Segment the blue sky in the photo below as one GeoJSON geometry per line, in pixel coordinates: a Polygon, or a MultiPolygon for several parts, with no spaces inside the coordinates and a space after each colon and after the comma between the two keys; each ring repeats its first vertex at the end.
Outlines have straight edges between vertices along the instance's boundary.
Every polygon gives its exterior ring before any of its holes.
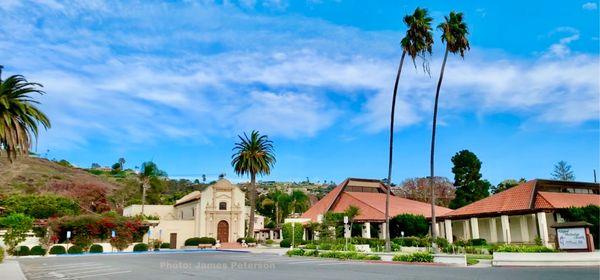
{"type": "MultiPolygon", "coordinates": [[[[105,1],[5,0],[0,7],[0,64],[5,65],[4,76],[18,73],[44,85],[47,94],[40,99],[54,126],[40,137],[37,151],[51,158],[66,159],[80,166],[89,166],[93,161],[107,166],[124,156],[131,167],[152,159],[172,176],[194,178],[206,173],[210,179],[222,172],[235,181],[246,180],[235,176],[230,166],[231,149],[238,134],[255,129],[270,136],[276,145],[277,165],[267,180],[341,180],[347,177],[382,178],[386,176],[389,108],[394,75],[401,52],[398,43],[405,29],[400,19],[418,6],[428,8],[437,25],[450,10],[463,11],[470,28],[471,50],[464,59],[450,56],[441,95],[436,174],[452,178],[450,157],[462,148],[475,152],[483,162],[483,176],[495,184],[506,178],[548,178],[556,161],[565,160],[572,165],[578,180],[592,181],[592,170],[600,167],[599,11],[597,1],[425,1],[167,1],[105,1]]],[[[434,53],[430,60],[431,77],[407,62],[400,84],[396,133],[394,181],[428,174],[432,104],[443,48],[436,30],[434,53]]]]}

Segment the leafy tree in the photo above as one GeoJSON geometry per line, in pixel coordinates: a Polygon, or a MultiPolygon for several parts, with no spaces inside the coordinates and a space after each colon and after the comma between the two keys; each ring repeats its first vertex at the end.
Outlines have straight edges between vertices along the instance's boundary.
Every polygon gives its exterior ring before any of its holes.
{"type": "Polygon", "coordinates": [[[405,236],[417,236],[421,237],[427,235],[429,229],[429,225],[427,221],[424,216],[420,215],[405,214],[401,214],[393,218],[390,222],[391,234],[392,234],[391,238],[400,237],[403,230],[405,236]]]}
{"type": "Polygon", "coordinates": [[[79,213],[80,207],[77,202],[69,198],[61,196],[48,194],[49,195],[12,195],[4,199],[0,200],[0,205],[6,208],[6,212],[9,214],[16,213],[22,213],[28,216],[38,219],[46,219],[52,217],[59,217],[69,215],[74,215],[79,213]]]}
{"type": "Polygon", "coordinates": [[[571,165],[564,161],[559,161],[554,167],[554,172],[553,170],[552,175],[553,179],[565,181],[574,181],[575,179],[574,173],[571,168],[571,165]]]}
{"type": "Polygon", "coordinates": [[[142,183],[142,205],[141,214],[144,215],[144,206],[146,202],[146,197],[148,188],[152,187],[153,189],[151,200],[158,202],[157,200],[160,200],[160,189],[162,186],[162,182],[160,179],[167,176],[166,172],[159,169],[155,163],[151,161],[143,163],[139,175],[139,179],[142,183]]]}
{"type": "Polygon", "coordinates": [[[29,94],[45,94],[41,89],[42,85],[38,83],[30,83],[22,75],[14,75],[9,77],[5,80],[1,80],[1,74],[2,66],[0,66],[0,155],[5,151],[11,163],[19,155],[28,155],[32,140],[38,136],[38,124],[41,124],[45,129],[50,128],[51,124],[46,115],[35,106],[40,103],[33,99],[29,94]]]}
{"type": "Polygon", "coordinates": [[[32,229],[33,223],[33,218],[21,213],[13,213],[3,218],[0,218],[0,226],[6,229],[3,240],[8,247],[9,252],[13,252],[13,251],[18,244],[26,240],[27,233],[32,229]]]}
{"type": "Polygon", "coordinates": [[[482,180],[480,171],[482,163],[475,154],[467,150],[462,150],[452,157],[452,162],[454,165],[452,171],[454,174],[454,185],[456,188],[456,197],[451,202],[449,206],[454,209],[459,208],[488,196],[491,185],[487,180],[482,180]]]}
{"type": "Polygon", "coordinates": [[[275,159],[272,141],[265,135],[260,135],[258,131],[252,131],[249,137],[245,132],[243,137],[239,135],[240,142],[235,143],[234,150],[231,163],[237,175],[250,175],[249,197],[250,203],[250,213],[247,236],[252,236],[254,232],[255,213],[256,205],[256,175],[269,175],[276,160],[275,159]]]}
{"type": "Polygon", "coordinates": [[[412,15],[407,15],[402,19],[408,27],[405,36],[401,41],[402,53],[394,85],[390,118],[389,162],[388,167],[388,176],[386,181],[388,184],[386,195],[386,207],[385,211],[386,225],[386,251],[390,251],[389,224],[389,219],[390,183],[392,182],[391,175],[392,171],[393,153],[394,119],[395,117],[395,108],[397,95],[398,85],[402,70],[405,57],[407,53],[412,59],[414,64],[417,56],[423,59],[423,69],[428,72],[428,63],[426,58],[428,54],[431,55],[433,42],[433,36],[431,24],[432,20],[426,9],[416,8],[412,15]]]}
{"type": "MultiPolygon", "coordinates": [[[[434,106],[432,129],[432,136],[430,158],[430,186],[434,188],[434,174],[435,152],[435,139],[436,131],[439,96],[448,54],[450,52],[454,54],[459,54],[463,58],[465,51],[470,49],[469,43],[467,39],[468,31],[467,25],[463,21],[463,14],[452,12],[449,15],[445,17],[445,21],[438,25],[438,29],[442,31],[441,41],[446,43],[446,48],[437,85],[434,106]]],[[[432,225],[436,224],[436,219],[434,203],[436,201],[435,196],[435,190],[432,189],[431,217],[432,225]]],[[[432,226],[432,240],[437,239],[437,231],[435,226],[432,226]]]]}
{"type": "Polygon", "coordinates": [[[118,163],[114,163],[111,167],[111,173],[113,174],[120,173],[118,172],[122,171],[120,163],[116,162],[118,163]]]}
{"type": "MultiPolygon", "coordinates": [[[[430,178],[426,177],[419,178],[410,178],[403,181],[400,187],[395,190],[395,193],[402,197],[427,203],[431,203],[431,195],[430,178]]],[[[447,207],[452,199],[455,197],[455,188],[448,178],[436,176],[434,180],[434,187],[436,191],[436,205],[447,207]]]]}
{"type": "Polygon", "coordinates": [[[523,178],[522,178],[518,180],[518,181],[514,179],[508,179],[504,180],[501,182],[496,186],[492,186],[491,188],[491,192],[494,194],[496,194],[513,187],[525,182],[527,181],[523,178]]]}

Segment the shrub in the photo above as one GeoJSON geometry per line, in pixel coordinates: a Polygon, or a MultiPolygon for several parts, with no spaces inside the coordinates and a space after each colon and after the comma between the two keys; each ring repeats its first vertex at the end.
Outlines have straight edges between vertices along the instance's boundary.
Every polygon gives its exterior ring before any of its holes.
{"type": "Polygon", "coordinates": [[[246,243],[256,243],[256,239],[252,237],[246,237],[245,239],[246,243]]]}
{"type": "Polygon", "coordinates": [[[18,246],[14,248],[12,252],[12,255],[17,256],[28,256],[30,253],[30,251],[29,247],[25,246],[18,246]]]}
{"type": "Polygon", "coordinates": [[[287,251],[286,254],[286,255],[291,256],[303,256],[304,254],[304,250],[299,248],[295,248],[297,249],[292,249],[287,251]]]}
{"type": "Polygon", "coordinates": [[[0,263],[2,263],[4,258],[4,251],[3,247],[0,246],[0,263]]]}
{"type": "Polygon", "coordinates": [[[214,245],[216,244],[216,240],[215,238],[207,237],[194,237],[186,240],[184,244],[186,246],[197,246],[200,244],[209,244],[214,245]]]}
{"type": "Polygon", "coordinates": [[[280,243],[280,247],[285,248],[289,248],[291,245],[291,240],[289,239],[283,239],[280,243]]]}
{"type": "Polygon", "coordinates": [[[141,252],[148,251],[148,245],[144,243],[139,243],[134,245],[133,250],[135,252],[141,252]]]}
{"type": "Polygon", "coordinates": [[[466,243],[470,246],[483,246],[487,245],[487,243],[485,239],[481,238],[477,239],[471,239],[466,243]]]}
{"type": "Polygon", "coordinates": [[[350,243],[355,244],[362,244],[369,245],[370,248],[374,248],[381,247],[385,246],[385,240],[376,238],[367,238],[357,237],[353,237],[350,241],[350,243]]]}
{"type": "Polygon", "coordinates": [[[246,239],[243,237],[241,237],[237,239],[236,242],[238,243],[242,243],[243,239],[244,240],[246,239]]]}
{"type": "Polygon", "coordinates": [[[420,238],[416,237],[406,237],[402,238],[394,238],[393,241],[395,243],[399,245],[399,246],[408,247],[418,247],[420,244],[421,243],[420,238]]]}
{"type": "Polygon", "coordinates": [[[33,222],[33,218],[23,214],[19,213],[14,213],[0,219],[0,226],[7,229],[5,233],[3,238],[4,244],[8,247],[8,251],[11,252],[15,250],[18,244],[26,240],[27,234],[32,228],[33,222]]]}
{"type": "Polygon", "coordinates": [[[98,244],[94,244],[90,247],[89,252],[92,253],[103,253],[103,246],[98,244]]]}
{"type": "Polygon", "coordinates": [[[407,254],[396,255],[393,257],[393,261],[412,262],[433,262],[433,256],[431,253],[427,252],[413,252],[415,253],[407,254]]]}
{"type": "Polygon", "coordinates": [[[304,256],[316,257],[319,256],[319,251],[317,250],[305,250],[304,252],[304,256]]]}
{"type": "Polygon", "coordinates": [[[69,215],[74,215],[79,213],[80,208],[75,200],[62,196],[47,194],[49,195],[12,195],[2,200],[0,205],[6,208],[8,214],[15,213],[22,213],[28,216],[38,219],[46,219],[50,217],[59,217],[69,215]]]}
{"type": "Polygon", "coordinates": [[[29,254],[31,255],[35,255],[42,256],[46,255],[46,249],[38,245],[33,247],[32,247],[29,254]]]}
{"type": "Polygon", "coordinates": [[[271,245],[275,242],[273,240],[269,239],[268,238],[265,242],[265,244],[270,245],[271,245]]]}
{"type": "Polygon", "coordinates": [[[378,255],[368,255],[363,259],[368,260],[381,260],[381,257],[378,255]]]}
{"type": "Polygon", "coordinates": [[[58,245],[54,245],[56,246],[51,247],[49,251],[49,254],[54,255],[59,255],[66,254],[66,250],[64,246],[58,245]]]}
{"type": "Polygon", "coordinates": [[[67,251],[69,255],[70,254],[82,254],[83,252],[83,248],[77,245],[72,245],[74,246],[69,247],[67,251]]]}
{"type": "Polygon", "coordinates": [[[449,243],[447,239],[441,237],[437,237],[435,241],[436,245],[440,248],[445,248],[449,246],[449,243]]]}
{"type": "Polygon", "coordinates": [[[162,243],[160,247],[160,248],[165,249],[169,249],[170,247],[170,243],[162,243]]]}
{"type": "Polygon", "coordinates": [[[292,225],[292,223],[287,223],[283,224],[282,229],[283,239],[288,239],[292,240],[292,228],[295,230],[294,231],[294,240],[297,244],[300,243],[303,237],[304,229],[301,223],[295,223],[294,227],[292,227],[292,225]]]}
{"type": "Polygon", "coordinates": [[[332,244],[326,243],[322,244],[321,244],[317,247],[321,250],[331,250],[332,248],[332,244]]]}
{"type": "Polygon", "coordinates": [[[420,215],[405,214],[401,214],[392,218],[390,221],[390,235],[392,238],[401,236],[401,232],[403,231],[405,236],[424,236],[428,234],[429,229],[429,225],[427,221],[424,216],[420,215]]]}
{"type": "Polygon", "coordinates": [[[523,246],[517,245],[503,244],[498,247],[495,251],[496,252],[509,252],[528,253],[549,252],[555,252],[556,250],[542,246],[523,246]]]}
{"type": "Polygon", "coordinates": [[[317,249],[317,245],[315,244],[307,244],[305,247],[305,249],[317,249]]]}

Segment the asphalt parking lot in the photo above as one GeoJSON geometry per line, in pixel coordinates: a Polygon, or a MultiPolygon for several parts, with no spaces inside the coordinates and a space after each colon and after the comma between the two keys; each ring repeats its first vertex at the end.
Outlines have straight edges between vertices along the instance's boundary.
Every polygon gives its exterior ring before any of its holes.
{"type": "Polygon", "coordinates": [[[463,268],[420,265],[408,265],[373,263],[311,258],[292,258],[270,254],[255,254],[239,252],[207,251],[203,252],[187,252],[150,254],[127,254],[47,257],[41,258],[23,258],[18,261],[28,280],[47,279],[126,279],[130,280],[145,279],[282,279],[449,279],[542,279],[546,280],[559,279],[600,279],[599,267],[578,268],[574,267],[562,268],[463,268]]]}

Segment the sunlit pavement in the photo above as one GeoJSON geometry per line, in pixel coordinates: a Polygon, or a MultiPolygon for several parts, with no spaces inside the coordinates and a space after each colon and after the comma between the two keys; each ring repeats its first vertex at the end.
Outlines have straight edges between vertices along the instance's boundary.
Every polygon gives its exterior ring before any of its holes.
{"type": "Polygon", "coordinates": [[[518,267],[504,268],[465,268],[434,266],[404,265],[361,262],[313,258],[293,258],[271,254],[257,254],[238,252],[207,251],[199,252],[156,254],[120,254],[89,256],[63,256],[19,259],[20,266],[29,280],[42,279],[175,279],[287,279],[454,279],[542,279],[546,280],[557,279],[600,279],[599,267],[578,268],[574,267],[562,268],[522,268],[518,267]]]}

